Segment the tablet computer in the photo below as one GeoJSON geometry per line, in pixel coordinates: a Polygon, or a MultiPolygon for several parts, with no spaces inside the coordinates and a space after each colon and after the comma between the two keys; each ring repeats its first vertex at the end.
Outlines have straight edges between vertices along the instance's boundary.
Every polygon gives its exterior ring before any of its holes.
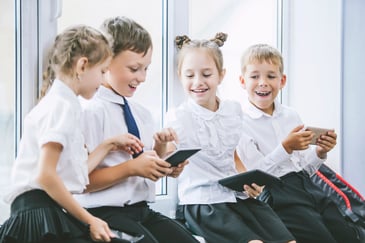
{"type": "Polygon", "coordinates": [[[317,140],[320,136],[325,134],[329,131],[333,131],[333,129],[329,129],[316,127],[312,127],[308,126],[305,130],[307,131],[311,131],[315,134],[310,143],[310,144],[315,145],[317,141],[317,140]]]}
{"type": "Polygon", "coordinates": [[[281,182],[280,178],[274,176],[267,173],[263,171],[259,170],[255,169],[257,170],[252,170],[234,175],[229,177],[227,177],[218,181],[220,184],[229,188],[236,191],[243,191],[243,185],[250,185],[254,183],[260,186],[269,185],[273,184],[274,183],[279,183],[281,182]]]}
{"type": "Polygon", "coordinates": [[[170,153],[162,159],[168,162],[173,166],[177,166],[179,164],[183,162],[191,156],[201,150],[201,148],[180,148],[170,153]]]}
{"type": "Polygon", "coordinates": [[[111,240],[112,243],[136,243],[143,239],[145,235],[141,234],[137,234],[128,232],[128,233],[122,231],[111,229],[111,232],[114,233],[115,237],[112,237],[111,240]]]}

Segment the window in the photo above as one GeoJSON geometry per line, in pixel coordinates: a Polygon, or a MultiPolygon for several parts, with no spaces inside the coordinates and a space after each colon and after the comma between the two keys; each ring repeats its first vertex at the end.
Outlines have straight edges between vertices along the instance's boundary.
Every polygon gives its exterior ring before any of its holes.
{"type": "MultiPolygon", "coordinates": [[[[15,114],[15,63],[16,60],[15,55],[15,24],[14,20],[15,12],[15,5],[13,0],[4,0],[0,2],[0,14],[1,18],[0,27],[1,31],[0,40],[0,52],[3,58],[0,59],[0,72],[2,76],[2,80],[0,82],[0,138],[1,136],[0,145],[0,197],[2,198],[7,191],[11,167],[14,159],[14,150],[15,138],[14,134],[15,114]]],[[[9,213],[9,206],[0,199],[0,222],[7,218],[9,213]]]]}

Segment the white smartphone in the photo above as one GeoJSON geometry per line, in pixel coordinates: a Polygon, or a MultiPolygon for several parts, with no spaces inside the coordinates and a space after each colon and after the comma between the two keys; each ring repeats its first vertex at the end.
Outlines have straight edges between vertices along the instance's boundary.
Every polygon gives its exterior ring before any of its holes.
{"type": "Polygon", "coordinates": [[[201,148],[180,148],[172,152],[162,159],[168,162],[173,166],[177,166],[179,164],[183,162],[191,156],[201,150],[201,148]]]}
{"type": "Polygon", "coordinates": [[[143,239],[144,237],[144,235],[142,234],[136,234],[128,233],[117,230],[111,229],[111,232],[117,237],[111,238],[112,242],[129,243],[136,243],[143,239]]]}
{"type": "Polygon", "coordinates": [[[333,129],[321,128],[317,127],[313,127],[307,126],[305,130],[307,131],[311,131],[315,134],[310,143],[311,144],[315,145],[317,141],[318,138],[322,135],[324,135],[328,133],[326,132],[333,131],[333,129]]]}

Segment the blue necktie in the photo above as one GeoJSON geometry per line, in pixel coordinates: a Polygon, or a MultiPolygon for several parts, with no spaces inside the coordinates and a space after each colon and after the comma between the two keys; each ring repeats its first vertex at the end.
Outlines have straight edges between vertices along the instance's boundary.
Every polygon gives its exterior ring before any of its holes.
{"type": "MultiPolygon", "coordinates": [[[[132,134],[140,139],[140,136],[138,128],[135,120],[128,104],[127,100],[123,96],[124,104],[122,107],[124,112],[124,116],[125,120],[128,130],[129,133],[132,134]]],[[[142,152],[137,154],[133,154],[133,158],[135,158],[143,152],[142,150],[142,152]]]]}

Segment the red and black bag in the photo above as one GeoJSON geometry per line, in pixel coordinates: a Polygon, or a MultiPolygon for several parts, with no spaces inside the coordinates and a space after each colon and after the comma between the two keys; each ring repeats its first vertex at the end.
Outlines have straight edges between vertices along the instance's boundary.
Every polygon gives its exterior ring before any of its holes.
{"type": "Polygon", "coordinates": [[[326,195],[333,200],[338,207],[342,215],[355,225],[363,239],[365,236],[365,204],[364,197],[352,186],[341,176],[326,165],[322,164],[319,170],[311,178],[315,185],[316,185],[325,192],[326,195]]]}

